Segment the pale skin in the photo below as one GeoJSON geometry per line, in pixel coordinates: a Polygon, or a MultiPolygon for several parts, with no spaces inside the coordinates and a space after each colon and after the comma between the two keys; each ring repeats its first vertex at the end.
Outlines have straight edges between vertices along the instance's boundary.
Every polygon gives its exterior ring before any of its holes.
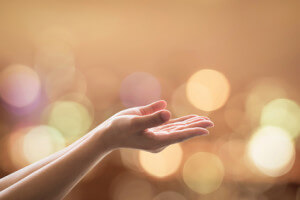
{"type": "Polygon", "coordinates": [[[131,148],[149,151],[154,153],[159,152],[169,145],[180,142],[194,137],[208,134],[207,128],[212,127],[213,123],[206,117],[202,117],[195,115],[190,115],[170,120],[170,112],[166,109],[166,102],[162,100],[145,106],[137,107],[124,110],[116,114],[107,120],[78,140],[64,149],[41,160],[0,179],[0,199],[29,200],[38,200],[42,199],[47,200],[59,200],[64,198],[92,168],[93,168],[107,155],[113,150],[121,148],[131,148]]]}

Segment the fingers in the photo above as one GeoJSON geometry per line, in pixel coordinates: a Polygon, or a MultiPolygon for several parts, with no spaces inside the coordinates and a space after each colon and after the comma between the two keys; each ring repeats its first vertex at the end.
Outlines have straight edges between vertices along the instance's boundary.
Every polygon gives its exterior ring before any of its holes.
{"type": "Polygon", "coordinates": [[[165,124],[168,124],[178,122],[184,121],[191,118],[197,117],[197,115],[188,115],[186,116],[185,116],[177,118],[170,120],[165,124]]]}
{"type": "Polygon", "coordinates": [[[189,139],[196,136],[206,135],[210,133],[209,132],[207,129],[199,127],[195,127],[193,128],[189,128],[182,130],[174,131],[171,133],[163,136],[167,143],[171,144],[181,142],[185,140],[189,139]]]}
{"type": "Polygon", "coordinates": [[[176,128],[175,130],[181,130],[183,129],[196,127],[209,128],[214,126],[213,122],[209,120],[200,120],[202,121],[197,121],[184,125],[182,125],[176,128]]]}
{"type": "Polygon", "coordinates": [[[162,100],[158,100],[160,101],[157,101],[153,103],[146,105],[147,106],[142,106],[138,108],[142,115],[147,115],[155,112],[166,108],[167,105],[166,101],[162,100]]]}
{"type": "MultiPolygon", "coordinates": [[[[180,126],[184,126],[189,124],[195,122],[203,120],[208,119],[207,117],[193,116],[194,117],[186,118],[186,119],[182,121],[176,120],[176,122],[170,123],[169,122],[164,125],[160,126],[159,129],[162,130],[169,130],[180,127],[180,126]]],[[[184,119],[183,116],[182,119],[184,119]]],[[[172,121],[171,119],[170,121],[172,121]]]]}
{"type": "Polygon", "coordinates": [[[133,125],[134,127],[139,129],[142,130],[160,125],[164,123],[169,120],[171,115],[169,111],[165,110],[161,110],[151,114],[143,116],[135,117],[137,118],[133,119],[133,125]]]}

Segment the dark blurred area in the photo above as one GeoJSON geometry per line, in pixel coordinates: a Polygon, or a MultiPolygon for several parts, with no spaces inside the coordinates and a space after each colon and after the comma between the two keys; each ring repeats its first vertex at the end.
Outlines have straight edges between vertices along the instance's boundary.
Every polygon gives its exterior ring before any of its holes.
{"type": "Polygon", "coordinates": [[[144,105],[159,99],[165,99],[174,118],[189,114],[207,115],[215,124],[209,136],[194,138],[179,144],[175,144],[156,154],[130,149],[121,149],[109,155],[76,186],[66,199],[75,200],[92,200],[96,199],[119,200],[217,200],[249,199],[270,200],[275,199],[300,200],[300,160],[299,156],[300,112],[300,81],[300,0],[250,1],[222,0],[98,1],[0,1],[0,178],[41,159],[69,145],[115,113],[128,107],[144,105]]]}

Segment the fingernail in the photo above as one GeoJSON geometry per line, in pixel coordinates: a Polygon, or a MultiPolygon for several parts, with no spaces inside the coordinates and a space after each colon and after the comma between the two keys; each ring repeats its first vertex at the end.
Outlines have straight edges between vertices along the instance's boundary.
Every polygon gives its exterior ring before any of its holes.
{"type": "Polygon", "coordinates": [[[205,135],[209,135],[209,132],[206,128],[206,132],[201,135],[207,136],[205,135]]]}
{"type": "Polygon", "coordinates": [[[214,127],[214,123],[212,121],[211,124],[208,125],[208,128],[214,127]]]}
{"type": "Polygon", "coordinates": [[[170,117],[170,116],[169,112],[165,111],[164,111],[162,112],[161,112],[160,116],[163,121],[168,121],[170,117]]]}

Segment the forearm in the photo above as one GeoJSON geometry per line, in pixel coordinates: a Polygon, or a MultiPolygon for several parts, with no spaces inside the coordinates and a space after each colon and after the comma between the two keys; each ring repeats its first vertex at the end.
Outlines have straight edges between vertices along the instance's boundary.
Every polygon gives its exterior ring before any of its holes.
{"type": "Polygon", "coordinates": [[[0,191],[1,191],[24,178],[30,174],[46,165],[62,156],[69,151],[78,145],[82,142],[89,137],[90,137],[93,132],[92,130],[91,132],[90,132],[82,137],[81,138],[65,148],[53,154],[49,155],[49,156],[38,161],[19,170],[7,176],[0,179],[0,191]]]}
{"type": "Polygon", "coordinates": [[[89,137],[57,159],[51,162],[14,184],[4,190],[0,194],[0,199],[20,199],[24,200],[43,199],[61,199],[82,179],[84,175],[100,161],[104,156],[110,152],[110,150],[103,141],[103,135],[100,131],[89,137]]]}

